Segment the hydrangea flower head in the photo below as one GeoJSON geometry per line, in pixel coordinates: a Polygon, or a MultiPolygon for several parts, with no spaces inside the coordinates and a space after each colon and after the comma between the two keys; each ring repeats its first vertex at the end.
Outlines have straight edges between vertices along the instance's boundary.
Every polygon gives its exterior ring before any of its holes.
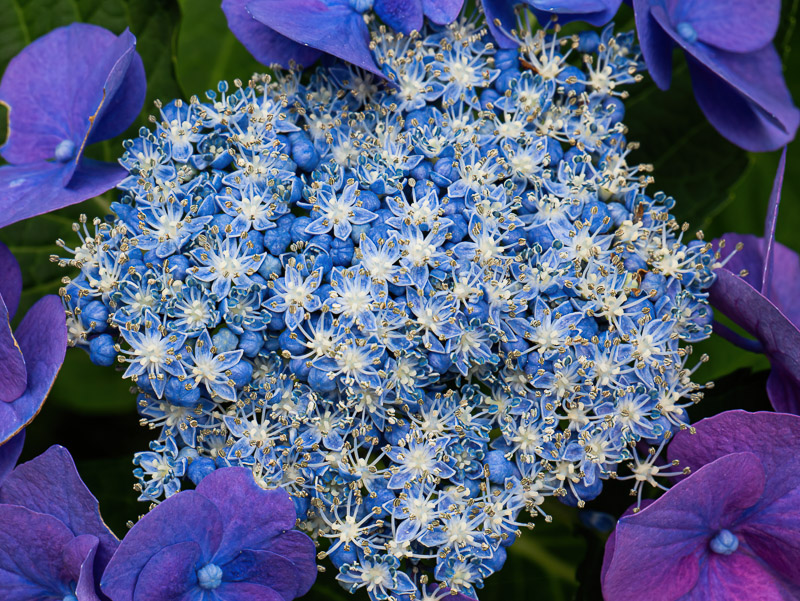
{"type": "Polygon", "coordinates": [[[94,197],[116,186],[126,175],[119,165],[84,159],[83,154],[87,145],[114,137],[123,132],[137,116],[143,104],[146,84],[142,61],[135,49],[136,38],[127,30],[118,37],[98,26],[80,23],[56,29],[36,40],[10,61],[0,84],[0,101],[9,108],[9,135],[0,152],[8,164],[0,168],[0,227],[94,197]]]}
{"type": "Polygon", "coordinates": [[[33,305],[13,332],[10,324],[18,308],[22,287],[22,277],[19,265],[8,247],[0,242],[0,446],[22,430],[38,413],[47,396],[64,360],[67,343],[66,322],[59,298],[54,295],[45,296],[33,305]]]}
{"type": "Polygon", "coordinates": [[[136,457],[141,499],[155,502],[225,466],[246,466],[263,487],[281,487],[291,495],[302,527],[316,538],[348,590],[364,588],[375,601],[449,591],[474,597],[486,577],[502,566],[507,548],[549,495],[580,505],[598,494],[607,478],[630,479],[638,493],[659,469],[650,454],[687,421],[685,408],[703,395],[690,377],[688,344],[709,336],[710,244],[684,240],[685,229],[671,218],[672,198],[646,192],[648,167],[629,165],[621,86],[638,81],[641,64],[631,34],[615,35],[609,26],[590,61],[573,40],[543,29],[530,34],[516,51],[498,51],[475,13],[448,26],[405,35],[372,24],[372,58],[392,85],[342,62],[305,75],[285,72],[209,92],[207,100],[164,104],[155,130],[129,142],[122,162],[130,171],[111,219],[80,228],[81,242],[61,263],[80,269],[62,291],[74,344],[86,348],[98,364],[121,362],[139,389],[139,413],[159,434],[151,450],[136,457]],[[168,124],[177,113],[193,137],[175,139],[168,124]]]}

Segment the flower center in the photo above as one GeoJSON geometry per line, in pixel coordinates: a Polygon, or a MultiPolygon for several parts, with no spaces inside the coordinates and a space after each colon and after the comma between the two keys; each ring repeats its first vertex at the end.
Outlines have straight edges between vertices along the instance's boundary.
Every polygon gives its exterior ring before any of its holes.
{"type": "Polygon", "coordinates": [[[55,153],[55,159],[60,162],[67,162],[74,158],[76,148],[74,142],[65,138],[56,146],[55,153]]]}
{"type": "Polygon", "coordinates": [[[694,43],[697,39],[697,32],[691,24],[687,22],[681,22],[676,26],[677,31],[681,37],[685,40],[690,43],[694,43]]]}
{"type": "Polygon", "coordinates": [[[721,529],[710,542],[710,547],[713,552],[724,555],[729,555],[736,551],[739,545],[739,541],[736,535],[727,529],[721,529]]]}
{"type": "Polygon", "coordinates": [[[213,563],[209,563],[197,571],[198,583],[201,588],[211,590],[218,588],[221,584],[223,572],[220,567],[213,563]]]}

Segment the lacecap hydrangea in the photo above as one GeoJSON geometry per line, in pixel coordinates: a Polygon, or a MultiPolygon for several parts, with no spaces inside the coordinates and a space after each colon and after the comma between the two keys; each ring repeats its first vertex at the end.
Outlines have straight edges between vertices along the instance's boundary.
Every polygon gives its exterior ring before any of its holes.
{"type": "Polygon", "coordinates": [[[701,387],[691,381],[690,344],[709,336],[711,317],[705,292],[712,282],[710,246],[701,239],[686,241],[669,196],[646,193],[650,167],[629,165],[622,86],[639,81],[642,66],[633,36],[606,30],[569,37],[535,28],[516,50],[496,50],[477,14],[445,27],[403,37],[372,22],[374,56],[390,83],[339,62],[310,72],[281,71],[206,93],[208,99],[160,105],[154,128],[127,142],[121,162],[130,172],[109,218],[75,226],[80,242],[61,263],[81,269],[62,289],[73,344],[87,349],[98,365],[120,364],[137,388],[141,422],[158,434],[150,449],[135,456],[140,499],[156,502],[224,465],[248,466],[263,487],[283,487],[293,496],[300,522],[339,569],[338,580],[348,589],[366,588],[373,600],[421,598],[436,585],[473,596],[485,577],[503,566],[507,546],[539,514],[548,495],[582,506],[608,478],[631,479],[635,494],[665,472],[656,457],[671,433],[687,424],[686,407],[702,398],[701,387]]]}

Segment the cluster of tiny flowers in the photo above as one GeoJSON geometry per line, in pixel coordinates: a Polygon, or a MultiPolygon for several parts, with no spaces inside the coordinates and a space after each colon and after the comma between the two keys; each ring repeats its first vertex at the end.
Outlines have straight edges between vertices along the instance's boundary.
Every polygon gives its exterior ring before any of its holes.
{"type": "Polygon", "coordinates": [[[141,423],[159,433],[150,450],[135,457],[140,499],[155,502],[224,465],[247,465],[264,487],[283,487],[294,497],[299,521],[339,570],[338,580],[350,591],[364,587],[374,601],[427,598],[436,585],[474,597],[484,578],[501,567],[511,543],[551,496],[579,506],[596,496],[608,478],[631,479],[634,495],[665,472],[657,454],[670,434],[687,423],[686,407],[702,397],[687,365],[691,343],[709,336],[711,317],[704,292],[712,282],[713,253],[702,239],[683,241],[685,230],[671,216],[672,198],[645,194],[648,166],[629,166],[621,86],[638,81],[641,67],[632,34],[592,33],[560,38],[557,30],[529,33],[519,50],[496,51],[475,14],[446,28],[403,37],[373,24],[373,53],[390,83],[340,63],[304,74],[295,70],[206,93],[209,100],[160,104],[155,128],[126,143],[121,163],[130,171],[109,219],[75,225],[80,243],[58,262],[81,270],[62,290],[72,344],[86,348],[98,365],[120,364],[137,388],[141,423]]]}

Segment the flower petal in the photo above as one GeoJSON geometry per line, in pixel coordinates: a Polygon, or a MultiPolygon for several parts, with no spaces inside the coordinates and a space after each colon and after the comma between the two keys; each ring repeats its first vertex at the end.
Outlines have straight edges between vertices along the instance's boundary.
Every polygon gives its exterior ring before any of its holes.
{"type": "Polygon", "coordinates": [[[425,16],[438,25],[445,25],[453,22],[458,16],[464,4],[464,0],[422,0],[423,7],[425,16]]]}
{"type": "Polygon", "coordinates": [[[492,35],[501,49],[516,48],[519,44],[514,38],[510,37],[512,30],[516,30],[518,26],[516,13],[514,9],[517,0],[483,0],[483,7],[485,14],[487,25],[492,35]],[[498,27],[495,21],[500,21],[500,27],[498,27]]]}
{"type": "MultiPolygon", "coordinates": [[[[261,550],[257,551],[249,550],[242,550],[233,560],[222,566],[225,582],[247,582],[261,585],[269,588],[280,594],[285,601],[291,601],[300,595],[298,577],[301,573],[290,560],[272,551],[261,550]]],[[[312,558],[314,553],[312,549],[312,558]]],[[[314,569],[316,573],[316,565],[314,569]]]]}
{"type": "Polygon", "coordinates": [[[772,368],[767,381],[767,395],[773,408],[778,412],[796,414],[800,414],[800,382],[793,376],[786,373],[781,366],[776,364],[772,368]]]}
{"type": "Polygon", "coordinates": [[[238,40],[243,44],[256,60],[265,65],[279,64],[284,67],[288,67],[292,61],[302,66],[310,66],[323,54],[315,49],[298,43],[278,33],[269,27],[256,20],[246,9],[246,5],[249,0],[223,0],[222,9],[226,16],[229,28],[238,40]]]}
{"type": "Polygon", "coordinates": [[[393,29],[407,34],[414,30],[418,31],[421,30],[424,20],[421,0],[375,0],[374,6],[374,10],[383,22],[393,29]]]}
{"type": "Polygon", "coordinates": [[[385,77],[375,63],[369,49],[369,34],[362,15],[351,9],[347,3],[329,4],[320,0],[294,0],[288,3],[283,0],[252,0],[246,4],[247,9],[255,19],[294,41],[320,50],[354,64],[380,76],[385,77]]]}
{"type": "Polygon", "coordinates": [[[674,43],[671,38],[653,16],[650,12],[650,5],[648,0],[633,0],[636,28],[641,50],[647,65],[648,71],[656,84],[660,89],[665,90],[670,87],[672,68],[672,58],[674,43]]]}
{"type": "Polygon", "coordinates": [[[133,596],[134,601],[175,601],[187,598],[193,598],[192,591],[197,585],[197,578],[196,571],[202,552],[197,542],[189,541],[168,546],[155,553],[143,568],[135,584],[135,590],[133,596]]]}
{"type": "Polygon", "coordinates": [[[0,402],[9,403],[20,397],[25,391],[27,384],[27,372],[24,357],[11,329],[10,314],[1,296],[0,299],[0,402]]]}
{"type": "Polygon", "coordinates": [[[229,599],[237,601],[286,601],[280,594],[268,587],[253,583],[245,582],[224,582],[215,590],[219,599],[229,599]]]}
{"type": "Polygon", "coordinates": [[[274,539],[269,548],[270,551],[291,561],[296,568],[295,577],[298,583],[297,597],[303,596],[310,590],[316,580],[318,571],[315,558],[316,550],[313,542],[305,533],[294,530],[285,533],[274,539]]]}
{"type": "Polygon", "coordinates": [[[2,149],[2,156],[11,163],[24,163],[54,158],[57,144],[65,140],[72,141],[77,149],[82,147],[92,127],[93,121],[105,98],[124,110],[118,123],[107,122],[103,129],[107,132],[124,130],[136,115],[144,100],[142,84],[129,90],[131,98],[114,99],[114,85],[118,89],[123,78],[113,75],[107,97],[105,86],[108,75],[107,62],[116,63],[115,53],[120,50],[116,35],[103,28],[83,23],[75,23],[57,29],[34,41],[11,60],[0,83],[0,100],[10,107],[8,140],[2,149]],[[135,112],[131,109],[138,100],[140,105],[135,112]],[[97,57],[104,57],[99,66],[97,57]],[[123,124],[121,117],[129,120],[123,124]]]}
{"type": "Polygon", "coordinates": [[[34,163],[18,166],[7,165],[0,168],[0,228],[25,219],[75,204],[96,196],[113,188],[123,180],[127,174],[126,170],[119,165],[88,160],[84,159],[72,177],[68,186],[63,186],[63,179],[72,166],[51,162],[34,163]]]}
{"type": "Polygon", "coordinates": [[[67,340],[66,319],[59,297],[50,295],[42,298],[30,309],[15,332],[17,341],[25,358],[27,369],[27,387],[24,394],[11,403],[0,403],[0,445],[29,423],[39,411],[64,360],[67,340]]]}
{"type": "Polygon", "coordinates": [[[743,552],[736,552],[727,556],[710,553],[707,560],[704,564],[695,586],[681,601],[729,601],[735,599],[749,599],[761,601],[785,601],[774,578],[757,560],[743,552]]]}
{"type": "Polygon", "coordinates": [[[754,1],[730,0],[709,0],[701,2],[690,0],[681,0],[672,4],[669,17],[676,28],[679,23],[688,23],[695,31],[699,40],[722,50],[740,53],[750,52],[758,50],[771,43],[777,31],[780,15],[780,0],[758,0],[754,1]]]}
{"type": "Polygon", "coordinates": [[[215,558],[220,564],[230,559],[242,549],[269,549],[272,541],[280,534],[294,527],[296,520],[294,505],[287,493],[283,489],[265,490],[257,485],[250,470],[242,467],[221,468],[204,478],[195,491],[212,502],[225,517],[224,530],[215,558]]]}
{"type": "Polygon", "coordinates": [[[0,502],[23,506],[40,513],[54,516],[65,524],[76,536],[86,534],[93,535],[99,539],[100,543],[97,553],[100,567],[105,566],[118,546],[118,540],[102,520],[97,500],[82,481],[69,452],[63,447],[55,445],[39,456],[16,467],[0,489],[0,502]]]}
{"type": "Polygon", "coordinates": [[[13,505],[0,505],[0,588],[2,588],[4,601],[28,601],[40,598],[63,597],[67,591],[67,582],[62,582],[64,565],[63,550],[75,538],[68,528],[56,518],[13,505]]]}
{"type": "Polygon", "coordinates": [[[18,307],[22,289],[22,276],[20,267],[16,259],[13,254],[6,245],[0,242],[0,295],[6,306],[11,320],[14,317],[18,307]]]}
{"type": "Polygon", "coordinates": [[[715,270],[716,280],[709,292],[709,298],[712,305],[761,342],[765,352],[774,366],[779,366],[782,370],[782,376],[793,379],[800,387],[800,331],[791,321],[775,304],[760,294],[743,279],[724,268],[715,270]]]}
{"type": "Polygon", "coordinates": [[[85,534],[76,537],[65,547],[63,555],[64,571],[72,576],[72,581],[76,582],[76,595],[80,601],[99,601],[96,591],[94,568],[95,558],[99,543],[99,539],[95,535],[85,534]]]}
{"type": "Polygon", "coordinates": [[[0,487],[2,487],[4,481],[8,475],[14,468],[23,448],[25,439],[25,431],[23,430],[4,444],[0,445],[0,487]]]}
{"type": "Polygon", "coordinates": [[[690,591],[699,578],[701,558],[707,551],[708,539],[712,533],[736,520],[743,511],[757,503],[764,489],[764,470],[757,456],[749,453],[738,453],[723,457],[700,469],[690,477],[679,482],[651,505],[637,513],[620,519],[617,526],[613,554],[602,584],[604,597],[616,601],[633,601],[644,599],[651,601],[673,601],[690,591]]]}
{"type": "Polygon", "coordinates": [[[143,569],[151,559],[165,547],[184,542],[194,542],[200,547],[202,560],[207,562],[221,540],[223,518],[216,506],[203,496],[193,491],[184,491],[167,499],[144,516],[127,534],[109,563],[102,577],[101,590],[115,601],[133,601],[135,585],[143,569]]]}
{"type": "MultiPolygon", "coordinates": [[[[695,95],[702,110],[713,126],[727,139],[747,150],[754,151],[773,150],[785,145],[793,139],[800,120],[800,111],[795,107],[783,77],[781,59],[774,47],[768,45],[756,51],[744,54],[728,52],[700,43],[689,42],[673,30],[663,7],[653,6],[649,12],[671,38],[686,52],[695,95]]],[[[650,67],[647,52],[643,51],[650,67]]]]}
{"type": "Polygon", "coordinates": [[[529,4],[533,7],[533,11],[541,23],[547,23],[550,17],[554,15],[558,15],[558,22],[562,24],[574,21],[583,21],[595,26],[601,26],[609,22],[617,12],[622,0],[528,0],[529,4]]]}

